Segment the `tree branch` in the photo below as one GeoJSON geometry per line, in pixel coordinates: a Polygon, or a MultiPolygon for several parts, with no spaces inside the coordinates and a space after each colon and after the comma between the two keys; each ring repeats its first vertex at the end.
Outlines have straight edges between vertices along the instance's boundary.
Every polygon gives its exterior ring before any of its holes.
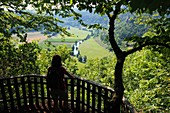
{"type": "Polygon", "coordinates": [[[156,42],[146,42],[146,43],[139,45],[139,46],[125,52],[126,57],[127,56],[137,51],[142,50],[142,48],[150,45],[157,45],[165,47],[170,49],[170,45],[164,43],[156,42]]]}
{"type": "Polygon", "coordinates": [[[107,14],[110,20],[109,25],[110,25],[109,30],[109,40],[112,47],[117,57],[120,57],[117,55],[121,55],[118,53],[122,53],[122,51],[119,47],[115,39],[114,35],[114,31],[115,27],[114,28],[115,21],[117,17],[120,12],[121,8],[120,10],[121,4],[119,3],[118,2],[116,6],[115,7],[115,11],[114,9],[113,15],[107,14]]]}

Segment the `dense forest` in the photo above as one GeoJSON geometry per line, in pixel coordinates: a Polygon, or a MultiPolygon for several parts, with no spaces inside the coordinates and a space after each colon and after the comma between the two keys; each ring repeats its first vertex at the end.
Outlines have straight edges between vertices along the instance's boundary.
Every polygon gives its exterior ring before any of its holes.
{"type": "Polygon", "coordinates": [[[79,15],[70,9],[70,7],[62,6],[64,7],[61,12],[57,10],[56,13],[69,18],[61,19],[62,18],[55,18],[49,7],[41,6],[43,4],[29,3],[35,6],[38,13],[37,15],[22,10],[27,7],[23,5],[20,6],[20,0],[16,4],[15,1],[11,7],[15,9],[13,10],[4,8],[8,2],[4,2],[0,3],[2,7],[1,6],[0,19],[0,42],[0,78],[36,73],[45,75],[50,64],[52,56],[55,54],[61,55],[63,60],[63,65],[72,73],[89,80],[92,80],[115,89],[117,96],[117,105],[119,105],[123,95],[128,98],[138,111],[143,112],[159,112],[166,113],[170,111],[170,73],[170,51],[169,47],[170,41],[169,34],[170,32],[169,27],[170,23],[169,12],[166,2],[160,7],[152,8],[143,3],[139,8],[145,8],[141,10],[138,8],[138,4],[134,1],[128,3],[122,0],[122,2],[108,1],[113,3],[115,5],[111,5],[105,1],[103,4],[96,5],[95,10],[97,13],[91,15],[92,9],[88,3],[84,5],[81,0],[77,9],[85,9],[90,12],[82,11],[82,15],[81,19],[87,24],[99,24],[107,29],[102,30],[96,28],[92,29],[95,31],[96,37],[101,37],[99,38],[110,47],[108,49],[113,51],[113,55],[98,59],[93,59],[89,60],[82,69],[78,69],[78,63],[76,59],[70,55],[71,49],[64,45],[57,46],[54,50],[48,50],[40,48],[37,42],[27,43],[26,41],[26,33],[31,29],[38,31],[43,29],[49,32],[62,33],[70,35],[63,26],[72,26],[81,27],[78,21],[74,21],[80,19],[79,15]],[[121,5],[131,6],[131,11],[127,13],[122,13],[121,5]],[[145,10],[148,7],[151,15],[142,15],[138,16],[137,12],[141,14],[146,13],[145,10]],[[152,11],[155,11],[155,9],[159,9],[155,13],[160,16],[153,17],[152,11]],[[18,35],[18,39],[12,37],[13,34],[18,35]],[[74,16],[70,18],[70,14],[74,16]],[[62,21],[66,22],[63,25],[62,21]],[[136,14],[132,12],[137,11],[136,14]],[[19,16],[16,12],[21,14],[19,16]],[[116,8],[113,10],[113,6],[116,8]],[[100,14],[105,16],[97,15],[100,14]]]}

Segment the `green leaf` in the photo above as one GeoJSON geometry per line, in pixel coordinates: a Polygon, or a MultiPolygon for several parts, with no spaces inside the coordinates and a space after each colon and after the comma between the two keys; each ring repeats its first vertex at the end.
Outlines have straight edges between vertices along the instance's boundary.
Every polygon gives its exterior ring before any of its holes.
{"type": "Polygon", "coordinates": [[[70,0],[70,4],[73,4],[73,0],[70,0]]]}

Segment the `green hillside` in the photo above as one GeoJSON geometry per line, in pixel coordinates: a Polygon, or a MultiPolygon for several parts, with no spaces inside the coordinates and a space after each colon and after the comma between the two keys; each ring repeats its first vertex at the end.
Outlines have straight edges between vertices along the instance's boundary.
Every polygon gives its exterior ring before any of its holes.
{"type": "Polygon", "coordinates": [[[86,41],[81,44],[80,45],[79,47],[80,53],[82,56],[86,55],[88,59],[100,58],[113,54],[111,53],[107,50],[98,44],[94,39],[95,38],[92,38],[86,41]]]}

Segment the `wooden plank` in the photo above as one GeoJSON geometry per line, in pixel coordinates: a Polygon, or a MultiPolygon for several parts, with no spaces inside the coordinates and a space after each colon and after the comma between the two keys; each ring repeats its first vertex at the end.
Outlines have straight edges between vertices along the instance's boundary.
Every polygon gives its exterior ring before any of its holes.
{"type": "Polygon", "coordinates": [[[40,109],[40,105],[38,104],[40,104],[38,94],[38,84],[37,86],[38,82],[38,78],[36,77],[34,77],[34,90],[35,100],[34,104],[35,103],[37,108],[40,109]]]}
{"type": "Polygon", "coordinates": [[[12,90],[11,85],[12,87],[10,80],[12,79],[7,79],[7,83],[9,98],[10,96],[9,100],[11,109],[14,110],[15,108],[14,103],[14,99],[12,90]]]}
{"type": "Polygon", "coordinates": [[[34,106],[33,99],[33,94],[32,90],[34,90],[32,88],[31,77],[28,76],[27,78],[28,88],[28,94],[29,102],[29,106],[34,106]]]}
{"type": "Polygon", "coordinates": [[[27,106],[27,102],[26,91],[27,90],[25,86],[25,82],[27,82],[23,79],[25,79],[25,77],[21,77],[22,90],[22,93],[24,101],[24,106],[27,106]]]}
{"type": "Polygon", "coordinates": [[[96,85],[93,84],[92,87],[92,113],[95,113],[95,108],[96,100],[95,96],[96,90],[96,85]]]}
{"type": "MultiPolygon", "coordinates": [[[[49,87],[47,86],[46,89],[47,87],[46,91],[47,89],[47,93],[48,105],[48,109],[51,110],[52,108],[52,102],[51,104],[52,100],[51,98],[50,95],[51,97],[49,87]]],[[[46,85],[47,85],[47,81],[46,80],[46,85]]]]}
{"type": "Polygon", "coordinates": [[[0,82],[1,93],[3,101],[3,107],[4,109],[8,109],[7,103],[7,99],[5,91],[5,90],[4,86],[5,88],[4,83],[5,80],[1,79],[0,82]]]}
{"type": "Polygon", "coordinates": [[[77,91],[76,104],[76,110],[79,111],[80,111],[80,81],[81,80],[77,79],[77,91]]]}
{"type": "Polygon", "coordinates": [[[43,78],[41,76],[40,81],[41,93],[41,101],[44,108],[45,106],[45,98],[44,85],[43,78]]]}
{"type": "Polygon", "coordinates": [[[18,78],[14,78],[14,85],[16,96],[17,104],[18,108],[21,108],[21,99],[20,95],[19,90],[18,78]]]}
{"type": "Polygon", "coordinates": [[[98,87],[98,103],[97,101],[98,105],[97,103],[98,113],[102,112],[101,111],[101,96],[102,98],[101,93],[102,88],[99,86],[98,87]]]}
{"type": "Polygon", "coordinates": [[[85,112],[85,81],[82,81],[82,112],[85,112]]]}
{"type": "Polygon", "coordinates": [[[87,96],[86,94],[87,98],[87,109],[86,107],[87,111],[85,112],[90,113],[90,83],[87,82],[87,96]]]}
{"type": "Polygon", "coordinates": [[[105,87],[104,92],[104,113],[106,113],[108,110],[107,106],[108,100],[108,91],[105,87]]]}
{"type": "Polygon", "coordinates": [[[74,81],[75,80],[71,79],[71,109],[74,109],[74,81]]]}

